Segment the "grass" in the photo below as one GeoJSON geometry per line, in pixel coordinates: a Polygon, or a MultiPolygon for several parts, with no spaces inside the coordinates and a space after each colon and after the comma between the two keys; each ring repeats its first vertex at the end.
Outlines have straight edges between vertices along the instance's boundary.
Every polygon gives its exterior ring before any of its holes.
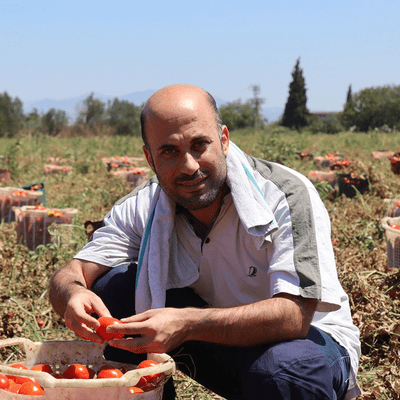
{"type": "MultiPolygon", "coordinates": [[[[362,349],[359,378],[364,394],[359,399],[399,399],[400,365],[399,345],[400,325],[400,274],[398,270],[388,270],[385,234],[380,222],[386,211],[385,198],[400,198],[400,179],[391,170],[388,159],[375,160],[370,154],[375,150],[400,150],[397,133],[353,133],[345,132],[335,135],[300,133],[269,124],[264,131],[236,131],[231,133],[231,139],[248,154],[282,163],[306,175],[317,168],[313,160],[301,159],[296,152],[308,152],[316,156],[339,151],[345,158],[354,161],[345,172],[362,173],[369,177],[370,189],[367,193],[350,198],[339,196],[325,183],[316,184],[330,215],[332,226],[332,236],[340,281],[349,295],[354,320],[360,330],[362,349]]],[[[36,182],[45,182],[46,206],[57,208],[75,207],[78,211],[72,225],[72,235],[69,239],[38,247],[33,251],[18,243],[15,223],[0,222],[0,339],[12,337],[26,337],[36,341],[76,339],[74,334],[66,328],[62,319],[54,313],[48,299],[48,282],[54,271],[65,264],[87,240],[83,226],[85,220],[100,220],[117,200],[131,190],[129,183],[107,171],[100,158],[119,155],[141,156],[142,139],[135,137],[98,136],[78,137],[49,137],[40,135],[30,137],[25,135],[9,139],[0,138],[0,167],[10,167],[12,172],[12,181],[0,181],[0,186],[20,186],[36,182]],[[65,158],[72,171],[67,175],[46,175],[43,168],[49,157],[65,158]],[[39,327],[38,320],[45,322],[39,327]]],[[[179,371],[174,379],[180,399],[216,399],[220,398],[179,371]]],[[[18,348],[0,349],[0,362],[19,361],[23,355],[18,348]]]]}

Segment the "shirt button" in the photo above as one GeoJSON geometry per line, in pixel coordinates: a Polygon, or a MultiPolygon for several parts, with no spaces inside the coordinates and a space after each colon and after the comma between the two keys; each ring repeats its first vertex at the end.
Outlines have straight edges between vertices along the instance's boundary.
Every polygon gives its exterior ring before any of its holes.
{"type": "Polygon", "coordinates": [[[207,245],[210,241],[210,238],[206,238],[205,242],[207,245]]]}

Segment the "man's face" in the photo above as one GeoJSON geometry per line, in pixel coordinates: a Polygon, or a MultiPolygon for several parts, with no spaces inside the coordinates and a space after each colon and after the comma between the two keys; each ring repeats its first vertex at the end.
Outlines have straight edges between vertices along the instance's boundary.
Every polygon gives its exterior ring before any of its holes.
{"type": "Polygon", "coordinates": [[[226,175],[227,171],[225,158],[228,153],[229,141],[229,133],[226,127],[223,127],[221,140],[219,137],[217,125],[212,110],[208,107],[204,110],[194,110],[189,108],[176,113],[171,112],[170,118],[149,118],[146,128],[146,133],[149,149],[144,148],[146,157],[150,165],[157,176],[161,187],[171,199],[189,210],[199,210],[209,207],[216,199],[226,181],[226,175]]]}

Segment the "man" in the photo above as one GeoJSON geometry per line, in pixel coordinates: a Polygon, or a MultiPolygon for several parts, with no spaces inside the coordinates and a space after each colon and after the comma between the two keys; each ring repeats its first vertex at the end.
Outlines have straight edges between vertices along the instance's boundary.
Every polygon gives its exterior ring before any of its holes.
{"type": "Polygon", "coordinates": [[[312,184],[300,174],[283,166],[249,157],[230,141],[228,128],[221,123],[214,99],[205,91],[195,86],[179,84],[165,87],[150,97],[142,112],[142,134],[146,159],[156,175],[116,204],[104,220],[105,226],[96,231],[91,240],[68,265],[56,272],[50,284],[50,298],[55,310],[65,318],[66,325],[84,339],[102,342],[93,330],[99,325],[93,314],[122,318],[123,324],[107,328],[111,332],[125,333],[127,338],[109,341],[108,356],[129,360],[137,354],[164,352],[189,354],[196,369],[196,379],[219,394],[231,399],[350,399],[360,394],[356,379],[360,349],[358,329],[352,323],[348,299],[338,280],[331,241],[329,216],[312,184]]]}

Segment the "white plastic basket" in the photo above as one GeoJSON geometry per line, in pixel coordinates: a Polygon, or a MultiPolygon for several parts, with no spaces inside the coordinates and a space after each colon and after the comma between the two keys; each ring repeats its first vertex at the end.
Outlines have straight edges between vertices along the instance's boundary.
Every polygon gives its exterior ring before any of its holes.
{"type": "MultiPolygon", "coordinates": [[[[51,243],[54,239],[54,237],[48,228],[51,224],[64,225],[70,228],[74,217],[74,216],[79,210],[70,208],[62,209],[57,209],[44,207],[36,208],[36,206],[25,206],[21,207],[14,207],[16,218],[17,241],[22,243],[31,250],[34,250],[38,245],[51,243]]],[[[65,239],[68,235],[64,235],[65,239]]],[[[71,230],[69,228],[69,234],[71,230]]]]}
{"type": "Polygon", "coordinates": [[[112,172],[114,176],[123,178],[124,179],[130,183],[132,188],[134,188],[138,186],[147,180],[148,180],[149,174],[149,168],[145,167],[131,167],[127,168],[121,168],[116,170],[112,172]]]}
{"type": "Polygon", "coordinates": [[[394,224],[396,225],[400,225],[400,217],[384,217],[382,220],[382,225],[385,230],[386,235],[387,253],[387,263],[389,269],[399,268],[400,262],[400,230],[391,227],[390,225],[394,224]]]}
{"type": "Polygon", "coordinates": [[[382,201],[387,204],[386,215],[388,217],[399,217],[400,215],[400,199],[385,199],[382,201]]]}
{"type": "Polygon", "coordinates": [[[15,215],[13,211],[13,207],[19,207],[29,205],[38,205],[40,197],[43,195],[43,191],[26,190],[22,188],[16,187],[2,187],[0,190],[0,220],[4,220],[6,222],[11,222],[15,220],[15,215]]]}
{"type": "MultiPolygon", "coordinates": [[[[146,356],[160,364],[148,368],[136,369],[135,365],[115,362],[104,359],[103,354],[105,345],[87,341],[58,341],[36,342],[23,338],[14,338],[0,341],[0,348],[18,345],[26,353],[26,359],[18,362],[25,364],[28,370],[15,369],[7,365],[0,365],[0,372],[9,375],[15,375],[35,378],[44,389],[44,393],[39,399],[46,400],[129,400],[133,399],[142,400],[161,400],[165,381],[170,378],[175,371],[175,363],[169,355],[163,353],[159,354],[150,353],[146,356]],[[45,372],[29,370],[33,366],[42,363],[49,364],[55,372],[63,372],[70,364],[77,363],[85,365],[97,370],[104,364],[112,365],[118,368],[124,368],[128,370],[121,378],[107,379],[57,379],[45,372]],[[128,387],[136,385],[141,376],[162,373],[165,378],[161,385],[146,393],[129,394],[128,387]]],[[[17,400],[23,398],[27,400],[39,398],[35,396],[23,396],[5,391],[0,389],[0,399],[5,400],[17,400]]]]}

